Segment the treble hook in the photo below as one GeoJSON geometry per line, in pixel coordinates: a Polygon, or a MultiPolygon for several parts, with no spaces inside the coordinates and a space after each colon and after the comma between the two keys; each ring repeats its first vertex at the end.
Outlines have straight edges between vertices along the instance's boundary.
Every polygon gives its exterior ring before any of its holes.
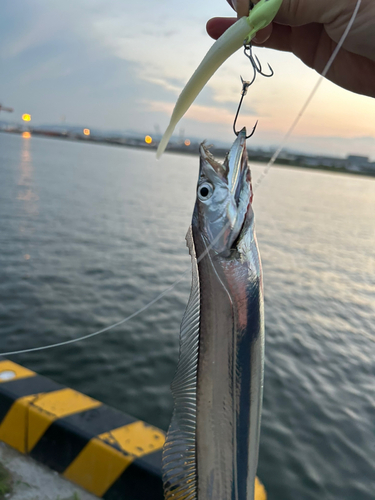
{"type": "Polygon", "coordinates": [[[252,54],[252,44],[245,41],[244,44],[244,53],[245,55],[249,60],[253,68],[254,72],[254,76],[253,81],[255,80],[256,73],[258,73],[263,76],[268,78],[269,77],[273,76],[274,72],[271,66],[267,63],[270,71],[270,74],[265,74],[262,70],[262,66],[257,56],[252,54]]]}
{"type": "MultiPolygon", "coordinates": [[[[236,131],[236,124],[239,113],[242,105],[243,99],[246,94],[248,89],[253,82],[255,78],[255,75],[254,78],[250,81],[245,81],[241,75],[240,79],[241,77],[242,86],[241,97],[237,110],[233,124],[233,130],[236,136],[240,133],[236,131]]],[[[257,121],[252,131],[246,138],[247,139],[251,137],[254,134],[258,121],[257,121]]]]}
{"type": "MultiPolygon", "coordinates": [[[[256,78],[257,73],[267,78],[273,76],[274,73],[272,67],[268,64],[270,72],[271,73],[267,74],[262,71],[262,66],[257,56],[253,55],[252,48],[252,44],[244,40],[244,54],[249,60],[252,66],[253,70],[253,76],[250,81],[246,81],[241,77],[242,86],[241,97],[234,120],[233,126],[233,130],[236,136],[240,133],[236,131],[236,124],[240,109],[242,105],[243,99],[246,94],[248,89],[254,82],[256,78]]],[[[250,135],[245,138],[250,138],[254,133],[258,122],[257,121],[250,135]]]]}

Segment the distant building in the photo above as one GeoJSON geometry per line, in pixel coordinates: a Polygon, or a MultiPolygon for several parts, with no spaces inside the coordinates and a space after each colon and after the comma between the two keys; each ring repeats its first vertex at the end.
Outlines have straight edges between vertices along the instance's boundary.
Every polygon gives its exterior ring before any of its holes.
{"type": "Polygon", "coordinates": [[[345,168],[346,166],[346,161],[345,159],[332,157],[321,156],[319,157],[320,165],[328,167],[341,168],[345,168]]]}
{"type": "Polygon", "coordinates": [[[326,156],[319,156],[306,155],[298,157],[302,165],[317,167],[321,166],[325,167],[342,168],[346,168],[346,160],[339,158],[332,157],[326,156]]]}
{"type": "Polygon", "coordinates": [[[299,155],[297,158],[298,162],[303,166],[307,166],[311,167],[311,166],[315,167],[319,166],[320,162],[318,157],[309,155],[299,155]]]}
{"type": "Polygon", "coordinates": [[[282,150],[279,154],[278,159],[280,160],[295,161],[298,159],[297,155],[287,151],[288,150],[282,150]]]}
{"type": "Polygon", "coordinates": [[[368,170],[373,165],[369,162],[369,158],[364,156],[354,155],[348,155],[346,161],[346,165],[349,170],[355,171],[368,170]]]}

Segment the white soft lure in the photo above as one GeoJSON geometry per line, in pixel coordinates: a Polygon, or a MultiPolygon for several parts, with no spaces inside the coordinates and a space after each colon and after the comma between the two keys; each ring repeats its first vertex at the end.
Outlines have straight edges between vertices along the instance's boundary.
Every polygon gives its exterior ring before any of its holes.
{"type": "Polygon", "coordinates": [[[224,33],[212,46],[180,94],[175,106],[168,126],[159,144],[157,151],[157,158],[160,158],[168,144],[176,125],[186,112],[209,80],[221,65],[236,51],[243,45],[244,41],[250,42],[257,32],[271,23],[281,6],[282,0],[260,0],[250,12],[249,16],[241,18],[227,30],[224,33]]]}

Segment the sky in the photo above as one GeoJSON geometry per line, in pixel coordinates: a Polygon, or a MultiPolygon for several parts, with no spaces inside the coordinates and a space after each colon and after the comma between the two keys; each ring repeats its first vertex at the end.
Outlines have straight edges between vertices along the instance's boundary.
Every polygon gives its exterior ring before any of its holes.
{"type": "MultiPolygon", "coordinates": [[[[233,12],[225,0],[145,0],[141,1],[119,0],[52,0],[2,0],[0,9],[0,103],[14,108],[14,114],[1,113],[0,119],[19,121],[22,113],[31,113],[33,125],[64,123],[103,130],[134,131],[152,135],[156,130],[164,131],[179,93],[214,41],[206,34],[205,26],[208,19],[217,16],[231,16],[233,12]]],[[[375,162],[375,100],[346,91],[325,80],[286,145],[287,149],[309,153],[343,157],[349,154],[367,155],[375,162]]],[[[249,147],[277,147],[316,83],[318,75],[292,55],[266,49],[255,49],[264,66],[269,62],[276,74],[271,78],[258,77],[246,96],[238,125],[250,128],[259,120],[257,130],[249,147]]],[[[201,140],[208,139],[229,143],[233,141],[232,125],[241,90],[240,75],[249,80],[253,74],[250,63],[240,51],[231,57],[213,77],[177,128],[176,133],[201,140]]]]}

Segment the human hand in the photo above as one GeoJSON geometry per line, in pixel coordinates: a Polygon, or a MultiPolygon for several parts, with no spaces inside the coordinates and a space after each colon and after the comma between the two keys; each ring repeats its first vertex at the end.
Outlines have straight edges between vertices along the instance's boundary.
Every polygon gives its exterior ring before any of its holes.
{"type": "MultiPolygon", "coordinates": [[[[292,52],[308,66],[321,73],[345,30],[356,6],[356,0],[312,0],[284,0],[278,13],[273,23],[259,32],[253,40],[254,44],[278,50],[292,52]]],[[[326,76],[328,79],[346,89],[357,93],[375,97],[375,0],[363,0],[353,25],[343,45],[326,76]]],[[[207,22],[207,32],[211,37],[216,39],[230,26],[237,20],[233,18],[213,18],[207,22]]],[[[233,8],[236,2],[238,17],[248,15],[249,5],[248,0],[227,0],[233,8]]]]}

